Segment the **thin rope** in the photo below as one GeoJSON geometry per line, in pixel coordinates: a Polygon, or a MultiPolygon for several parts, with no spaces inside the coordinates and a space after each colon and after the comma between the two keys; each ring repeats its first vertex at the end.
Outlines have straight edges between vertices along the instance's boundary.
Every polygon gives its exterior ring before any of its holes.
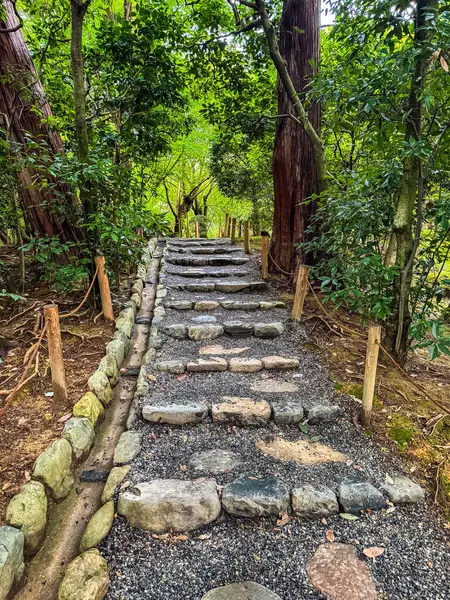
{"type": "Polygon", "coordinates": [[[60,319],[65,318],[72,316],[78,312],[82,307],[86,301],[91,291],[98,274],[99,267],[98,264],[92,280],[88,289],[81,303],[72,311],[68,313],[64,314],[60,314],[59,317],[60,319]]]}

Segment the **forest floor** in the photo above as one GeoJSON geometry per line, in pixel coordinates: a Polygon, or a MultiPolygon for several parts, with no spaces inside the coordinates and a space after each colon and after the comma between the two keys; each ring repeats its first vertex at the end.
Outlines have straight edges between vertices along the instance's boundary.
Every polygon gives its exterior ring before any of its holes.
{"type": "MultiPolygon", "coordinates": [[[[0,307],[0,335],[6,342],[0,349],[0,526],[3,522],[9,500],[29,478],[35,458],[61,433],[65,422],[71,415],[72,407],[87,390],[87,380],[103,356],[105,346],[113,336],[113,328],[100,318],[96,318],[101,310],[88,304],[84,305],[76,315],[62,320],[61,325],[68,397],[67,402],[57,402],[53,396],[47,348],[45,338],[40,348],[36,376],[5,406],[8,391],[14,388],[24,369],[24,360],[29,349],[37,340],[42,326],[42,310],[45,305],[54,302],[58,304],[61,315],[70,312],[79,305],[85,294],[84,290],[75,290],[70,293],[58,293],[52,290],[47,283],[39,280],[37,265],[31,259],[27,264],[26,301],[4,302],[0,307]]],[[[15,254],[1,247],[0,259],[8,265],[8,275],[13,277],[17,267],[15,254]]],[[[129,282],[125,281],[118,294],[113,294],[113,301],[118,312],[121,302],[127,297],[129,282]]],[[[36,369],[33,365],[28,374],[33,374],[36,369]]],[[[6,286],[0,281],[0,290],[6,286]]]]}

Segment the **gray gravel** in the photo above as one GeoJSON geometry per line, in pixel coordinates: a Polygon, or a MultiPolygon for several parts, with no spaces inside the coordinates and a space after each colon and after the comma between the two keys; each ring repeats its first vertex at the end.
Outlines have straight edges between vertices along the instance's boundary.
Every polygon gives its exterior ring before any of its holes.
{"type": "MultiPolygon", "coordinates": [[[[222,515],[218,521],[183,538],[170,541],[130,527],[121,516],[115,519],[113,530],[99,548],[110,566],[111,583],[107,600],[200,600],[209,589],[237,581],[253,580],[279,594],[283,600],[324,599],[308,582],[305,569],[306,561],[325,540],[326,529],[333,529],[336,541],[355,545],[361,558],[367,561],[379,586],[379,600],[448,600],[450,575],[449,536],[441,516],[428,493],[426,503],[399,507],[389,514],[384,511],[363,515],[356,521],[348,521],[338,516],[327,519],[326,523],[293,519],[286,525],[278,527],[273,519],[246,520],[222,515]],[[366,559],[361,552],[367,546],[381,546],[387,549],[377,559],[366,559]]],[[[195,342],[167,339],[157,358],[164,360],[176,358],[197,359],[202,345],[221,345],[227,348],[248,346],[250,350],[235,356],[258,357],[276,354],[299,357],[299,369],[269,376],[298,385],[299,392],[281,395],[283,399],[299,399],[308,408],[316,404],[341,404],[344,416],[334,422],[309,426],[307,436],[322,436],[320,441],[346,454],[352,462],[305,466],[264,456],[255,449],[255,439],[277,435],[293,441],[305,436],[297,427],[279,426],[272,422],[265,428],[255,429],[218,426],[208,422],[180,427],[171,427],[138,421],[136,427],[142,435],[142,451],[134,460],[128,479],[133,483],[161,477],[186,479],[212,475],[194,470],[189,461],[194,453],[214,449],[236,452],[242,463],[230,471],[213,475],[221,486],[240,475],[277,475],[290,487],[304,483],[323,484],[335,490],[344,478],[350,476],[360,481],[368,481],[380,488],[387,476],[403,472],[401,457],[379,446],[354,425],[352,417],[359,404],[335,391],[326,368],[303,346],[306,340],[304,328],[290,326],[280,338],[261,340],[250,337],[239,339],[223,337],[207,342],[195,342]]],[[[198,401],[218,401],[224,395],[250,396],[255,399],[276,400],[280,395],[249,391],[251,383],[263,381],[269,373],[263,371],[254,374],[224,373],[176,375],[158,373],[149,397],[141,399],[141,403],[164,404],[198,401]]],[[[267,295],[261,292],[251,294],[189,293],[170,290],[168,299],[215,299],[222,297],[233,300],[278,299],[273,288],[267,295]]],[[[219,316],[224,312],[228,320],[237,320],[236,311],[220,311],[201,313],[190,311],[169,311],[167,322],[187,322],[199,314],[219,316]]],[[[244,320],[268,322],[288,318],[287,311],[271,310],[245,313],[238,316],[244,320]]],[[[257,259],[253,257],[244,270],[254,270],[248,280],[260,279],[257,259]]],[[[192,280],[170,275],[165,278],[167,283],[192,280]]]]}

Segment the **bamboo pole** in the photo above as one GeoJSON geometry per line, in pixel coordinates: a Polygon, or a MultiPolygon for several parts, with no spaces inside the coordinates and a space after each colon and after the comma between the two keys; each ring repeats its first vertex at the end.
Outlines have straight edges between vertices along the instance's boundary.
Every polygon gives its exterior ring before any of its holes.
{"type": "Polygon", "coordinates": [[[262,270],[262,275],[263,279],[268,279],[269,273],[268,269],[269,259],[269,235],[262,235],[261,240],[261,248],[262,270]]]}
{"type": "Polygon", "coordinates": [[[44,318],[47,325],[47,335],[50,365],[54,398],[57,402],[63,402],[67,401],[67,390],[63,357],[61,335],[59,320],[59,311],[57,305],[48,305],[44,307],[44,318]]]}
{"type": "Polygon", "coordinates": [[[244,225],[244,250],[246,254],[250,254],[250,241],[249,222],[245,220],[244,225]]]}
{"type": "Polygon", "coordinates": [[[95,258],[95,262],[98,269],[98,278],[101,300],[103,315],[104,319],[108,321],[114,321],[114,315],[111,298],[109,283],[107,275],[105,269],[105,256],[99,256],[95,258]]]}
{"type": "Polygon", "coordinates": [[[369,327],[366,355],[362,402],[363,420],[363,426],[369,426],[372,418],[373,403],[379,350],[379,346],[381,341],[381,326],[376,325],[369,327]]]}
{"type": "Polygon", "coordinates": [[[294,300],[292,311],[292,319],[297,321],[301,318],[303,310],[304,302],[307,294],[308,288],[308,282],[309,266],[301,265],[299,269],[294,300]]]}
{"type": "Polygon", "coordinates": [[[195,221],[195,234],[196,238],[197,238],[201,237],[199,235],[199,225],[198,221],[195,221]]]}
{"type": "Polygon", "coordinates": [[[236,233],[236,225],[237,219],[235,218],[232,219],[231,236],[231,243],[233,244],[235,243],[236,233]]]}

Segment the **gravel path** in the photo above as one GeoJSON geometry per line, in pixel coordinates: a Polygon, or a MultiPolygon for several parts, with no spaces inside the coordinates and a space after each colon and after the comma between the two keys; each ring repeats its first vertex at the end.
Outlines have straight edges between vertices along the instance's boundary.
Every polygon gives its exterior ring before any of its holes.
{"type": "MultiPolygon", "coordinates": [[[[304,327],[290,323],[288,310],[229,311],[220,309],[202,312],[167,309],[162,326],[175,323],[192,324],[192,319],[200,315],[214,316],[218,321],[284,322],[287,328],[282,336],[272,339],[222,337],[208,341],[196,342],[165,337],[155,360],[192,360],[208,357],[199,351],[206,346],[222,346],[224,357],[258,358],[273,355],[299,358],[299,368],[284,372],[233,373],[229,372],[172,374],[157,372],[151,363],[146,369],[150,384],[150,393],[139,400],[140,408],[146,404],[162,406],[195,402],[216,403],[224,396],[247,396],[272,403],[280,399],[299,401],[307,409],[317,405],[341,405],[342,415],[337,420],[311,425],[303,432],[296,426],[281,426],[270,420],[266,427],[254,428],[217,425],[208,418],[203,423],[178,427],[149,423],[139,419],[134,427],[142,434],[142,447],[127,478],[132,484],[163,478],[189,480],[213,476],[221,487],[241,475],[253,477],[274,475],[291,488],[304,483],[322,484],[336,491],[343,478],[369,482],[379,488],[387,477],[404,472],[401,458],[378,445],[352,422],[359,404],[335,391],[327,370],[305,346],[308,340],[304,327]],[[309,466],[292,461],[282,462],[258,451],[256,441],[279,438],[289,441],[315,439],[348,456],[346,461],[309,466]],[[234,452],[240,464],[219,474],[196,469],[191,461],[194,454],[213,449],[234,452]],[[272,387],[284,382],[295,385],[298,389],[289,393],[265,392],[251,389],[269,382],[272,387]],[[237,348],[245,349],[235,356],[225,352],[237,348]]],[[[132,527],[120,516],[115,519],[113,528],[99,548],[110,567],[111,585],[107,596],[108,600],[199,600],[210,589],[233,582],[251,580],[264,585],[285,600],[324,599],[312,585],[306,573],[306,562],[326,539],[326,530],[333,530],[335,541],[355,545],[359,557],[366,562],[376,582],[379,600],[450,600],[450,545],[448,529],[428,493],[423,504],[398,506],[387,511],[368,511],[351,521],[335,516],[314,520],[291,519],[285,524],[277,525],[277,517],[254,520],[228,516],[223,510],[217,521],[186,535],[153,534],[132,527]],[[367,559],[362,549],[373,546],[385,547],[384,554],[374,559],[367,559]]],[[[213,300],[264,301],[277,299],[276,291],[269,288],[267,292],[226,294],[214,292],[198,293],[170,290],[163,303],[175,300],[213,300]]],[[[163,285],[192,281],[168,272],[189,268],[168,264],[163,285]]],[[[251,272],[248,281],[259,281],[258,259],[252,256],[249,263],[236,268],[251,272]]],[[[175,256],[191,256],[189,251],[175,256]]],[[[231,256],[242,256],[242,252],[233,252],[231,256]]],[[[215,267],[221,271],[233,267],[215,267]]]]}

